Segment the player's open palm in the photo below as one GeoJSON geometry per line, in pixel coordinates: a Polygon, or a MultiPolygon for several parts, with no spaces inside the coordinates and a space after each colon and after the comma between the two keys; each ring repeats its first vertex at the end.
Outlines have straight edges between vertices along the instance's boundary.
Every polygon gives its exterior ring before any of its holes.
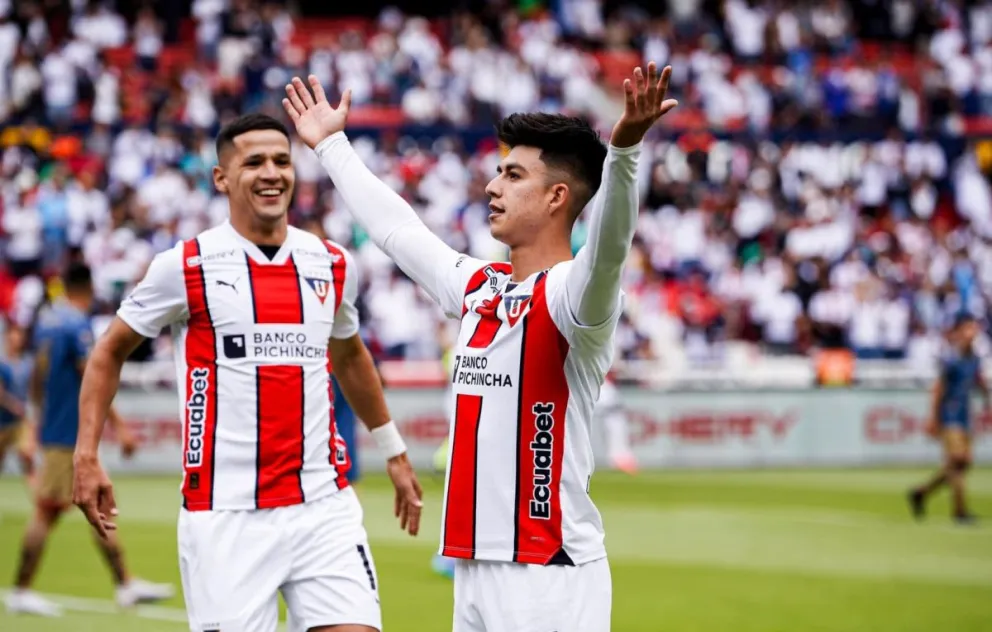
{"type": "Polygon", "coordinates": [[[400,520],[400,527],[411,535],[416,536],[419,531],[423,493],[409,460],[406,455],[402,455],[389,459],[387,463],[387,472],[395,488],[395,500],[394,513],[400,520]]]}
{"type": "Polygon", "coordinates": [[[670,66],[666,66],[659,75],[655,62],[649,62],[646,79],[640,67],[635,68],[633,79],[624,79],[625,106],[624,113],[613,129],[611,140],[611,144],[617,147],[630,147],[639,143],[647,132],[659,119],[678,105],[677,100],[666,98],[672,70],[670,66]]]}
{"type": "Polygon", "coordinates": [[[310,148],[314,148],[323,140],[334,133],[345,130],[351,99],[350,89],[345,91],[337,108],[332,107],[328,101],[322,86],[316,76],[309,75],[308,80],[312,93],[300,78],[294,77],[286,87],[287,98],[282,99],[283,106],[295,126],[298,135],[310,148]]]}

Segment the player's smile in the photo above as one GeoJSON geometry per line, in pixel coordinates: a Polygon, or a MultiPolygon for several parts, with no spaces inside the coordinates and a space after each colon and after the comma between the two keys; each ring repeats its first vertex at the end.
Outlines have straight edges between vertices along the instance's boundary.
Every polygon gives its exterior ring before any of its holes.
{"type": "Polygon", "coordinates": [[[254,190],[253,195],[260,204],[266,206],[281,204],[288,189],[283,186],[263,186],[254,190]]]}

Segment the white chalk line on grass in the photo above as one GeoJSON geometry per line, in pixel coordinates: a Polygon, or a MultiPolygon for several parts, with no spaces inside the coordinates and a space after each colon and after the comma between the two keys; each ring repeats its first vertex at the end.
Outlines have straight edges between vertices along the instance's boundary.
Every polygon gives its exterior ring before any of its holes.
{"type": "MultiPolygon", "coordinates": [[[[122,609],[113,600],[77,597],[77,596],[53,594],[42,594],[42,596],[69,611],[111,615],[128,613],[140,618],[168,622],[180,623],[188,626],[187,614],[182,609],[150,605],[139,605],[129,609],[122,609]]],[[[6,598],[10,590],[0,590],[0,597],[6,598]]],[[[279,623],[278,632],[284,632],[286,628],[284,623],[279,623]]]]}

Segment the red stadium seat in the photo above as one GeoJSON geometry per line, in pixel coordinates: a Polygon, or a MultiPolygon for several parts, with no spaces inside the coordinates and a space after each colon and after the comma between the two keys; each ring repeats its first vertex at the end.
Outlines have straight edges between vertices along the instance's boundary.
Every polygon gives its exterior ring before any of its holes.
{"type": "Polygon", "coordinates": [[[135,64],[136,56],[134,49],[131,45],[127,45],[119,47],[103,49],[103,54],[108,65],[114,67],[124,70],[129,70],[133,68],[135,64]]]}

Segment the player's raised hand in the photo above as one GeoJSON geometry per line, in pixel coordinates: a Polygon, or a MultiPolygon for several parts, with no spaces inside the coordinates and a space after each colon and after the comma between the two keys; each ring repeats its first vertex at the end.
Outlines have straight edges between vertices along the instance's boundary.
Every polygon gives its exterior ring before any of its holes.
{"type": "Polygon", "coordinates": [[[295,77],[285,87],[287,95],[282,101],[283,106],[295,126],[298,135],[309,147],[314,148],[323,140],[336,132],[344,130],[351,103],[351,90],[345,91],[337,108],[331,106],[317,77],[309,74],[308,81],[313,94],[299,77],[295,77]]]}
{"type": "Polygon", "coordinates": [[[92,458],[74,458],[73,502],[81,509],[89,522],[102,538],[106,539],[109,531],[117,529],[113,520],[118,514],[114,497],[112,484],[109,478],[98,459],[92,458]]]}
{"type": "Polygon", "coordinates": [[[623,86],[625,95],[625,112],[612,131],[611,144],[616,147],[630,147],[639,143],[655,122],[678,105],[676,99],[666,99],[672,69],[667,65],[658,76],[656,63],[649,62],[646,80],[640,67],[635,68],[633,79],[625,79],[623,86]]]}
{"type": "Polygon", "coordinates": [[[387,472],[395,487],[395,500],[394,513],[400,520],[400,527],[414,537],[419,533],[423,493],[409,460],[405,453],[387,460],[387,472]]]}

